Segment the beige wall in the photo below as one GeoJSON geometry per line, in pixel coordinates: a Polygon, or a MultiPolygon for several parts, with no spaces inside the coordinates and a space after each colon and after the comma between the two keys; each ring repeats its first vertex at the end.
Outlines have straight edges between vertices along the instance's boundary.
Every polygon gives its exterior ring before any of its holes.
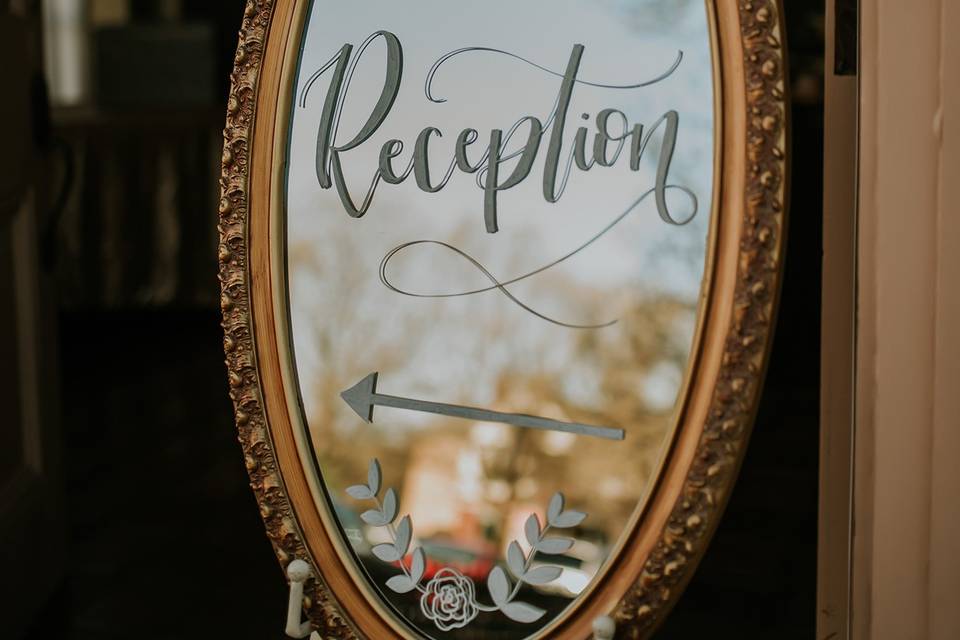
{"type": "Polygon", "coordinates": [[[960,3],[954,0],[861,0],[861,69],[857,356],[852,617],[854,639],[960,639],[960,281],[960,67],[960,3]]]}

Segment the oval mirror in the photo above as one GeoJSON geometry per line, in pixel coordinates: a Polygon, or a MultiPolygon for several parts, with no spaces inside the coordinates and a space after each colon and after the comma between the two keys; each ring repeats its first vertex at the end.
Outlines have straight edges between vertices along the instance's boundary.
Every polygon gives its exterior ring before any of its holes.
{"type": "Polygon", "coordinates": [[[746,443],[765,361],[781,266],[786,139],[780,12],[775,2],[732,3],[698,0],[615,0],[440,2],[262,0],[248,3],[234,72],[225,143],[220,248],[226,354],[241,441],[268,532],[284,566],[299,558],[311,566],[305,610],[313,626],[332,637],[502,639],[587,637],[596,620],[607,616],[631,638],[649,634],[678,597],[716,525],[746,443]]]}

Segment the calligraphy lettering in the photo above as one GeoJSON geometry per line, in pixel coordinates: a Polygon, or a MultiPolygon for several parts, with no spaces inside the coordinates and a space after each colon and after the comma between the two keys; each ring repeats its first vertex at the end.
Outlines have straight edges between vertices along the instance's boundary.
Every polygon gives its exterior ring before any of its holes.
{"type": "MultiPolygon", "coordinates": [[[[544,137],[548,135],[542,179],[543,198],[553,204],[563,196],[574,164],[580,171],[589,171],[595,166],[607,168],[615,165],[629,140],[629,169],[638,172],[644,152],[657,131],[661,137],[653,192],[660,218],[666,223],[680,225],[690,222],[692,214],[679,219],[672,214],[666,196],[668,190],[676,188],[692,196],[689,191],[668,181],[681,119],[675,110],[666,111],[648,130],[640,123],[630,126],[624,112],[606,108],[596,115],[592,146],[589,141],[590,129],[580,125],[564,160],[564,134],[569,110],[576,86],[582,84],[617,89],[637,88],[658,82],[671,74],[679,64],[680,58],[667,72],[648,82],[619,86],[585,82],[577,77],[585,49],[581,44],[573,45],[564,73],[548,72],[561,78],[556,100],[546,121],[527,115],[507,129],[492,129],[487,137],[488,143],[479,161],[471,162],[467,150],[482,137],[476,129],[464,128],[456,138],[453,154],[440,179],[436,181],[430,166],[428,152],[431,142],[443,137],[442,130],[430,126],[423,128],[417,136],[410,160],[400,173],[394,165],[403,152],[404,142],[398,139],[389,140],[381,146],[377,167],[362,199],[357,204],[352,197],[343,172],[343,155],[368,141],[385,122],[396,100],[403,77],[403,50],[399,39],[390,31],[377,31],[367,38],[354,54],[354,46],[346,43],[333,58],[311,78],[304,92],[303,105],[309,88],[318,77],[332,68],[332,76],[323,104],[316,142],[316,176],[321,189],[335,189],[347,214],[358,219],[368,212],[380,181],[393,185],[402,184],[412,173],[419,189],[430,194],[443,189],[456,171],[477,175],[477,184],[483,191],[484,225],[488,234],[499,231],[498,193],[521,184],[528,178],[538,157],[544,137]],[[379,39],[385,42],[385,73],[380,95],[359,131],[346,142],[340,142],[340,119],[357,66],[371,43],[379,39]],[[513,134],[525,126],[527,130],[526,139],[518,149],[508,150],[513,134]],[[621,133],[611,133],[609,127],[611,118],[620,120],[621,133]],[[505,176],[504,164],[516,159],[516,163],[511,172],[505,176]]],[[[425,90],[427,98],[433,102],[444,102],[433,97],[430,87],[438,67],[455,55],[470,51],[464,48],[443,56],[431,69],[425,90]]]]}

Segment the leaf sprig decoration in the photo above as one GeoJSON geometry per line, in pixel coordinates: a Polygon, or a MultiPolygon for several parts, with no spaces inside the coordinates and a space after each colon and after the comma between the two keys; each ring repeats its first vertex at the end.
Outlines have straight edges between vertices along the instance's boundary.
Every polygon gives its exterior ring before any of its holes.
{"type": "Polygon", "coordinates": [[[426,569],[426,558],[422,547],[418,546],[412,552],[409,569],[403,559],[408,555],[412,538],[412,522],[409,515],[405,515],[395,527],[394,523],[399,513],[399,502],[396,492],[392,487],[387,489],[381,502],[379,495],[382,484],[382,472],[378,459],[372,459],[369,465],[367,483],[348,487],[345,492],[353,498],[359,500],[373,500],[376,506],[362,513],[360,517],[368,525],[378,527],[386,527],[392,542],[375,545],[372,549],[372,553],[383,562],[400,564],[403,574],[391,577],[386,583],[387,587],[398,593],[407,593],[414,590],[423,590],[420,584],[426,569]]]}
{"type": "Polygon", "coordinates": [[[552,497],[547,508],[547,525],[542,527],[537,514],[531,514],[524,523],[524,536],[531,547],[529,554],[525,554],[519,543],[514,539],[508,546],[506,557],[508,569],[516,580],[516,585],[511,585],[510,577],[499,565],[488,574],[487,585],[489,593],[497,608],[512,620],[525,623],[534,622],[545,614],[545,610],[514,599],[523,583],[535,586],[542,586],[558,578],[563,572],[561,567],[547,564],[532,566],[533,560],[537,553],[548,555],[560,555],[570,550],[576,541],[568,537],[546,536],[551,529],[562,529],[576,527],[586,518],[586,514],[578,511],[564,510],[565,502],[563,495],[557,491],[552,497]]]}
{"type": "MultiPolygon", "coordinates": [[[[546,524],[542,526],[536,514],[531,514],[524,523],[524,536],[530,547],[529,553],[525,553],[517,540],[511,540],[506,553],[506,564],[509,574],[500,566],[494,567],[487,576],[487,587],[494,606],[477,603],[469,589],[469,599],[475,610],[490,612],[499,611],[512,620],[523,623],[531,623],[540,619],[547,611],[515,599],[523,584],[538,586],[546,585],[559,577],[563,570],[560,566],[546,564],[532,565],[537,554],[562,555],[574,547],[575,539],[568,537],[547,535],[551,530],[577,527],[586,517],[586,513],[565,509],[565,497],[557,491],[551,498],[546,513],[546,524]]],[[[397,594],[418,590],[424,599],[430,597],[426,588],[420,585],[426,571],[426,557],[422,547],[418,546],[410,553],[413,531],[410,515],[405,515],[395,525],[399,512],[399,501],[394,488],[387,488],[381,502],[382,472],[378,459],[373,459],[369,465],[367,483],[348,487],[345,492],[356,500],[373,500],[375,507],[363,512],[360,517],[367,525],[387,528],[391,542],[375,545],[371,552],[380,560],[387,563],[398,563],[403,572],[388,579],[385,585],[397,594]],[[404,559],[410,554],[409,569],[404,559]]]]}

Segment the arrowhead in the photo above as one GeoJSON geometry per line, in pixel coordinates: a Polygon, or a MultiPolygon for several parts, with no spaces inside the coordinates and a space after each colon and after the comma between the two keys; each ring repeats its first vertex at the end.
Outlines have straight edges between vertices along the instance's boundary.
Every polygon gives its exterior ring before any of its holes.
{"type": "Polygon", "coordinates": [[[376,389],[378,371],[370,374],[354,385],[340,394],[342,398],[350,407],[355,412],[366,422],[372,422],[374,405],[373,399],[376,389]]]}

